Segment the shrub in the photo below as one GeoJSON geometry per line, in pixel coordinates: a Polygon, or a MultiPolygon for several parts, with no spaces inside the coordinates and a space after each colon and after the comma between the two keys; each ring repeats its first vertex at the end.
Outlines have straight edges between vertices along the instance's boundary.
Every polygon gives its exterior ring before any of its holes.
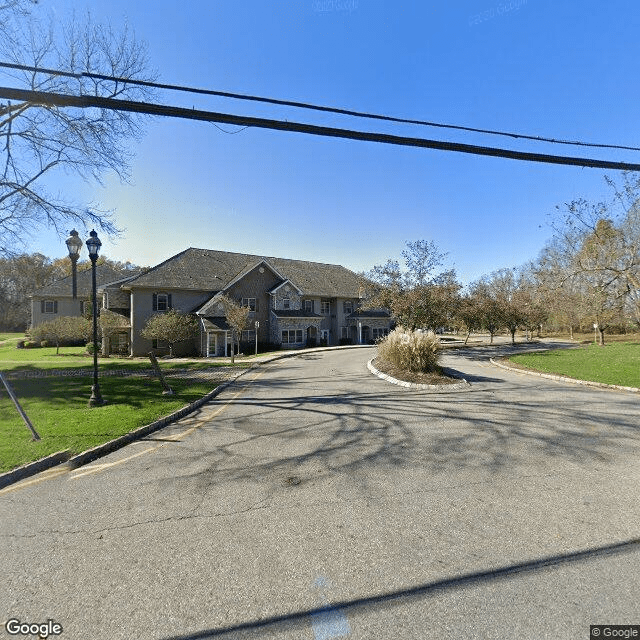
{"type": "MultiPolygon", "coordinates": [[[[94,351],[94,347],[93,342],[88,342],[86,345],[86,349],[88,354],[93,355],[94,351]]],[[[98,342],[97,345],[97,349],[98,353],[100,353],[102,348],[101,343],[102,342],[98,342]]]]}
{"type": "Polygon", "coordinates": [[[58,353],[60,346],[70,341],[79,340],[84,341],[88,339],[91,332],[91,322],[81,317],[62,316],[55,319],[31,328],[29,332],[31,340],[35,341],[39,347],[41,341],[46,341],[51,345],[56,345],[56,353],[58,353]]]}
{"type": "Polygon", "coordinates": [[[40,342],[40,346],[43,347],[47,347],[49,346],[49,342],[47,340],[43,340],[40,342]]]}
{"type": "Polygon", "coordinates": [[[340,338],[339,340],[339,344],[340,346],[351,345],[353,344],[353,339],[351,338],[340,338]]]}
{"type": "Polygon", "coordinates": [[[413,372],[428,372],[437,369],[440,351],[440,339],[432,332],[412,331],[399,327],[378,343],[378,349],[379,357],[397,368],[413,372]]]}
{"type": "Polygon", "coordinates": [[[20,349],[25,347],[25,340],[19,340],[16,345],[16,348],[20,349]]]}

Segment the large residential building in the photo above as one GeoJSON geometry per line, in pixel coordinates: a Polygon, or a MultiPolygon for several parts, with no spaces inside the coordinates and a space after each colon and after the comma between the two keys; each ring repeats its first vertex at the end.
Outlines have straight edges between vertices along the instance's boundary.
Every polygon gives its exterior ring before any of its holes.
{"type": "MultiPolygon", "coordinates": [[[[249,323],[241,339],[245,342],[257,341],[293,348],[310,345],[371,342],[389,332],[392,320],[388,312],[381,310],[361,310],[363,283],[360,276],[340,265],[190,248],[144,272],[124,278],[119,273],[111,279],[100,273],[99,290],[103,307],[123,316],[120,326],[103,340],[103,351],[108,352],[127,352],[133,355],[144,355],[152,349],[161,351],[167,346],[142,338],[140,333],[151,316],[174,309],[198,316],[200,332],[195,341],[179,345],[182,353],[194,352],[204,356],[221,356],[229,353],[231,334],[220,300],[222,294],[251,309],[249,323]]],[[[71,279],[67,278],[33,293],[32,301],[32,322],[34,326],[57,315],[80,315],[80,300],[71,301],[71,279]]],[[[80,275],[77,288],[84,294],[85,286],[80,284],[80,275]]]]}

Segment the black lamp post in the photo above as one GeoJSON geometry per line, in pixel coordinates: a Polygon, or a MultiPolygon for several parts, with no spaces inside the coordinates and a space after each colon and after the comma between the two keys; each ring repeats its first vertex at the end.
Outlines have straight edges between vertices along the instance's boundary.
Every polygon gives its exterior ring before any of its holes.
{"type": "Polygon", "coordinates": [[[83,244],[79,237],[78,233],[75,229],[70,232],[69,238],[65,241],[68,248],[69,256],[72,263],[72,293],[74,301],[77,297],[77,263],[79,256],[79,254],[83,244]]]}
{"type": "Polygon", "coordinates": [[[98,358],[97,335],[97,298],[96,275],[96,263],[101,243],[94,229],[90,233],[90,237],[86,242],[92,266],[92,305],[93,327],[93,356],[94,364],[93,383],[89,405],[91,407],[102,405],[104,401],[100,393],[98,378],[98,358]]]}

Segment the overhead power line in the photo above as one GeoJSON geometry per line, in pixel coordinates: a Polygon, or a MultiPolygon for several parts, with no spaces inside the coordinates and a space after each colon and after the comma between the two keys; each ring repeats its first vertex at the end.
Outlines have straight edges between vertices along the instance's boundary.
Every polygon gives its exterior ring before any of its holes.
{"type": "Polygon", "coordinates": [[[627,163],[576,157],[559,156],[450,142],[328,127],[301,123],[212,112],[158,104],[123,100],[86,95],[78,96],[0,87],[0,98],[16,100],[52,106],[67,107],[111,109],[139,113],[268,129],[303,133],[326,137],[332,137],[405,146],[418,147],[535,162],[619,170],[640,171],[640,164],[627,163]]]}
{"type": "Polygon", "coordinates": [[[140,86],[235,99],[304,109],[396,123],[418,125],[492,135],[564,145],[639,151],[640,147],[636,147],[621,145],[575,141],[523,134],[433,122],[417,119],[410,119],[319,105],[308,103],[206,89],[190,87],[186,86],[125,78],[88,72],[77,73],[5,62],[0,62],[0,67],[74,78],[87,78],[119,82],[140,86]]]}

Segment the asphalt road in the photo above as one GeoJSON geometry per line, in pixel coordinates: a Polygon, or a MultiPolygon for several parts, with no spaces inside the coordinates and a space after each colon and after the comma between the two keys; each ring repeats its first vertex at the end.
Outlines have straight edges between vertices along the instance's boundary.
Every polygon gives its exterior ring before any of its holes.
{"type": "Polygon", "coordinates": [[[491,349],[446,353],[443,363],[463,373],[471,385],[463,390],[412,391],[373,377],[365,366],[374,348],[310,354],[270,364],[249,372],[195,415],[76,471],[58,468],[0,492],[0,615],[33,624],[52,620],[63,626],[62,638],[146,639],[263,638],[322,640],[336,638],[520,638],[589,639],[589,624],[640,624],[640,508],[639,495],[640,405],[638,395],[583,387],[505,371],[486,362],[491,349]]]}

